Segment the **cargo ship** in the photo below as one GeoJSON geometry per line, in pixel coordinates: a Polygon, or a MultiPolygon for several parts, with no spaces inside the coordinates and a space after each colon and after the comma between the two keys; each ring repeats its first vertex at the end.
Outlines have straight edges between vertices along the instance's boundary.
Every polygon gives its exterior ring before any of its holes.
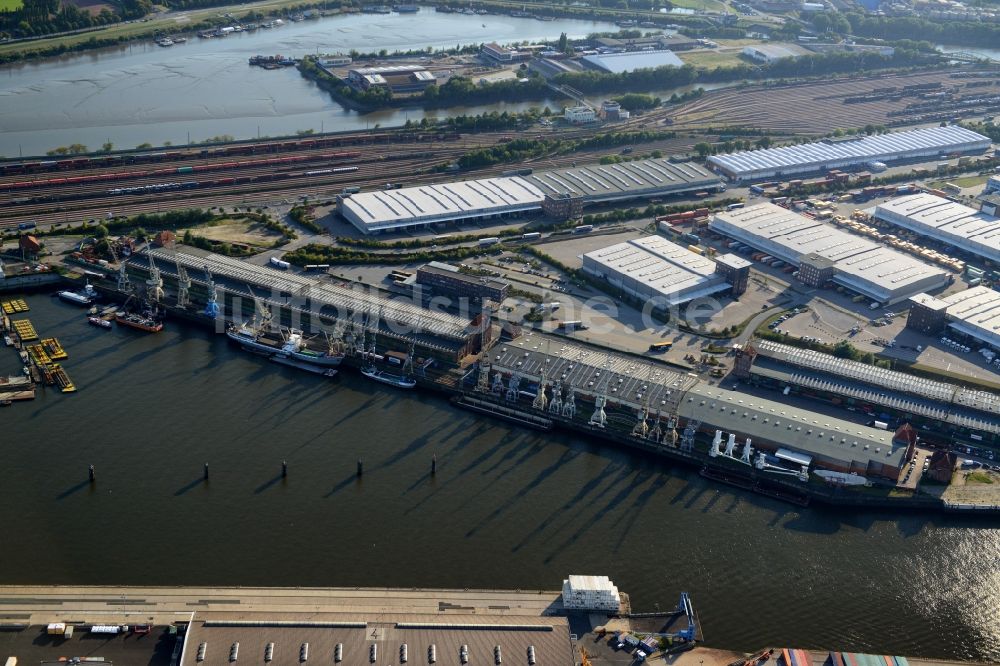
{"type": "Polygon", "coordinates": [[[327,368],[339,366],[344,358],[344,354],[334,348],[334,344],[329,344],[326,352],[320,352],[310,349],[306,346],[302,331],[295,329],[290,329],[287,333],[283,332],[284,342],[280,345],[272,344],[262,338],[259,327],[255,326],[252,321],[239,326],[231,325],[226,332],[227,337],[240,345],[246,350],[267,356],[272,356],[280,354],[289,359],[299,362],[327,368]]]}
{"type": "Polygon", "coordinates": [[[163,328],[163,322],[155,311],[146,309],[141,313],[128,312],[123,310],[115,313],[115,321],[120,325],[148,332],[160,332],[163,328]]]}

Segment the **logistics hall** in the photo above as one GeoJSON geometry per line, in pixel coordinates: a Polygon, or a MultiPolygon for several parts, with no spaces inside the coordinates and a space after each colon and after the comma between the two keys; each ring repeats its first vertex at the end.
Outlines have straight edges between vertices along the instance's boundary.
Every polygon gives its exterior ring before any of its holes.
{"type": "Polygon", "coordinates": [[[944,198],[928,193],[920,193],[894,199],[875,207],[872,212],[876,218],[950,245],[960,250],[1000,264],[1000,219],[944,198]]]}
{"type": "Polygon", "coordinates": [[[811,143],[710,156],[707,161],[713,168],[735,182],[782,177],[834,169],[861,167],[870,162],[889,162],[922,158],[932,159],[940,155],[986,151],[992,143],[989,138],[957,125],[923,128],[878,135],[833,139],[811,143]]]}
{"type": "Polygon", "coordinates": [[[620,243],[584,254],[583,258],[583,271],[643,301],[652,301],[660,307],[676,306],[697,298],[731,290],[723,274],[716,272],[716,262],[659,236],[650,236],[620,243]]]}
{"type": "Polygon", "coordinates": [[[690,163],[674,163],[666,159],[648,159],[609,165],[595,165],[538,172],[530,175],[481,179],[361,193],[340,197],[340,214],[366,234],[429,226],[440,223],[473,221],[491,218],[500,218],[540,209],[546,197],[570,196],[588,202],[604,202],[687,192],[717,191],[723,187],[721,180],[701,166],[690,163]]]}
{"type": "MultiPolygon", "coordinates": [[[[800,268],[804,262],[827,265],[829,280],[883,305],[895,303],[918,293],[935,290],[948,284],[948,274],[943,270],[869,240],[769,203],[763,203],[740,209],[716,214],[709,227],[719,233],[742,242],[800,268]]],[[[813,286],[820,286],[824,279],[813,286]]]]}

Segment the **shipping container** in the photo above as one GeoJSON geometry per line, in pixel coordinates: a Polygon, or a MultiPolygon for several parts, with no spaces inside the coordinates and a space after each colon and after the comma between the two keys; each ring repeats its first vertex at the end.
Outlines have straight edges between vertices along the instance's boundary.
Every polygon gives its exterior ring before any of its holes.
{"type": "Polygon", "coordinates": [[[704,252],[702,248],[696,245],[689,245],[687,249],[692,252],[701,255],[703,255],[704,252]]]}

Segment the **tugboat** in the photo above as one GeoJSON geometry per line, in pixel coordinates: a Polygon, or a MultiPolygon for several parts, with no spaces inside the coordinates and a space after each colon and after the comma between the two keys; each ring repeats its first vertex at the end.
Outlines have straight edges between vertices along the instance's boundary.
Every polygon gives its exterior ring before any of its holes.
{"type": "Polygon", "coordinates": [[[79,305],[90,306],[98,299],[98,295],[96,291],[88,281],[85,285],[84,289],[80,291],[75,291],[63,290],[57,292],[57,296],[64,301],[79,305]]]}

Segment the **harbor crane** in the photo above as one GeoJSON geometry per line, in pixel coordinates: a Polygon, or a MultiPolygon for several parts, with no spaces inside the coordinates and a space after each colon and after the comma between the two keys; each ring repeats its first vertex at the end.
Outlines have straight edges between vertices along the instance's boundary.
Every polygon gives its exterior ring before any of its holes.
{"type": "Polygon", "coordinates": [[[203,314],[212,319],[216,319],[220,313],[220,309],[216,299],[218,299],[217,288],[210,269],[206,263],[204,270],[206,277],[207,301],[203,314]]]}
{"type": "Polygon", "coordinates": [[[192,282],[185,268],[181,263],[177,254],[175,252],[175,264],[177,271],[178,290],[177,293],[177,308],[186,308],[190,303],[189,292],[192,282]]]}
{"type": "Polygon", "coordinates": [[[611,357],[609,354],[603,366],[605,374],[602,381],[601,388],[595,400],[595,409],[589,421],[589,425],[601,428],[605,428],[607,423],[607,416],[604,408],[607,402],[607,392],[610,380],[610,367],[611,357]]]}

